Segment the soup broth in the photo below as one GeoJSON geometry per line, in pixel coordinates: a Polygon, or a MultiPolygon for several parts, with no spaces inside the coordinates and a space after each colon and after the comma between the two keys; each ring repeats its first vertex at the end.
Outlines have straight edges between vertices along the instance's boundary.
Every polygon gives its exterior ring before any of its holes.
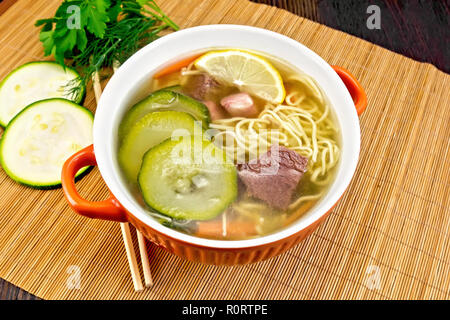
{"type": "MultiPolygon", "coordinates": [[[[188,187],[190,194],[201,188],[207,189],[209,196],[205,201],[216,200],[218,209],[212,204],[215,213],[208,219],[186,219],[195,215],[196,205],[185,203],[189,215],[160,204],[159,199],[155,199],[158,188],[145,188],[146,177],[157,177],[155,171],[158,164],[154,162],[145,169],[145,163],[155,158],[151,153],[163,152],[165,147],[156,146],[146,153],[139,173],[127,174],[127,165],[121,165],[132,192],[148,213],[162,224],[188,234],[211,239],[230,240],[248,239],[263,236],[280,230],[294,223],[321,200],[334,180],[338,165],[341,141],[339,127],[329,101],[314,79],[285,62],[260,52],[224,48],[206,50],[178,64],[180,69],[158,72],[143,89],[152,97],[138,116],[125,117],[123,123],[134,117],[139,120],[148,116],[149,111],[160,114],[172,110],[178,118],[178,112],[189,112],[208,133],[212,144],[223,153],[234,167],[222,166],[208,176],[205,181],[195,182],[198,175],[190,176],[188,187]],[[182,95],[208,107],[210,121],[205,120],[192,102],[182,102],[182,95]],[[229,82],[222,68],[229,70],[240,67],[239,76],[229,82]],[[219,67],[210,66],[214,61],[200,62],[209,54],[219,62],[219,67]],[[276,170],[267,174],[262,172],[275,164],[276,170]],[[220,65],[220,53],[224,56],[223,66],[220,65]],[[238,59],[243,59],[248,55],[244,63],[237,63],[238,59]],[[229,61],[236,62],[237,66],[231,66],[229,61]],[[257,90],[267,87],[266,93],[257,90]],[[235,177],[228,171],[235,170],[235,177]],[[241,77],[245,72],[251,76],[241,77]],[[233,53],[238,57],[232,61],[233,53]],[[256,71],[252,73],[252,63],[256,71]],[[280,98],[282,102],[273,102],[280,98]],[[255,63],[250,59],[255,56],[255,63]],[[236,189],[229,192],[227,188],[236,189]]],[[[169,199],[165,203],[183,203],[184,180],[177,181],[173,200],[169,199]]],[[[123,129],[119,136],[120,148],[128,142],[128,138],[136,129],[123,129]]],[[[161,168],[160,174],[168,176],[166,168],[161,168]]],[[[127,151],[127,160],[134,153],[127,151]]],[[[137,110],[137,104],[129,110],[137,110]]],[[[159,114],[152,117],[159,120],[159,114]]],[[[176,123],[183,123],[177,118],[176,123]]],[[[145,141],[150,138],[144,135],[145,141]]]]}

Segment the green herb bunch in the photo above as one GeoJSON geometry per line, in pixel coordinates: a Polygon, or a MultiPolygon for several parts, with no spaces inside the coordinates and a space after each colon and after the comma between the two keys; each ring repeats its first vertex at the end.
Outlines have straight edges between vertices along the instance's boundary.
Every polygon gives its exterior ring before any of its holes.
{"type": "Polygon", "coordinates": [[[65,66],[65,59],[71,59],[70,65],[81,70],[81,79],[75,79],[70,85],[70,91],[75,96],[79,94],[82,87],[90,81],[92,74],[103,68],[113,66],[114,62],[122,63],[138,49],[158,38],[160,31],[167,28],[178,30],[178,26],[166,16],[153,0],[64,0],[56,12],[53,18],[38,20],[35,25],[42,26],[39,40],[43,43],[45,56],[53,55],[56,61],[65,66]]]}

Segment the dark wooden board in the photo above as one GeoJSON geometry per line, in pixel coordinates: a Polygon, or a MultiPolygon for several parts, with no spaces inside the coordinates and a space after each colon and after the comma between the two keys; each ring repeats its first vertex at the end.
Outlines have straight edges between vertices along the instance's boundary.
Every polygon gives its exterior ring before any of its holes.
{"type": "Polygon", "coordinates": [[[251,0],[255,2],[268,4],[283,8],[299,15],[328,26],[348,33],[419,61],[432,63],[438,68],[448,73],[450,72],[450,30],[448,21],[450,0],[251,0]],[[371,4],[380,7],[380,29],[368,29],[367,20],[371,14],[367,14],[367,9],[371,4]]]}

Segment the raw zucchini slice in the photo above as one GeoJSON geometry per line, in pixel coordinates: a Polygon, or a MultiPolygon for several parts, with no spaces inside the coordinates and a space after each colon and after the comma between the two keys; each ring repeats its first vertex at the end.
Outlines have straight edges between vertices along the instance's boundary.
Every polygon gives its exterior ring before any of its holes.
{"type": "Polygon", "coordinates": [[[149,150],[144,156],[138,179],[139,186],[144,200],[148,205],[162,213],[176,219],[191,220],[208,220],[214,218],[226,209],[235,199],[237,195],[237,172],[233,163],[228,161],[224,152],[210,141],[200,139],[196,137],[181,137],[178,141],[169,139],[149,150]]]}
{"type": "MultiPolygon", "coordinates": [[[[49,188],[58,186],[61,182],[61,170],[66,159],[76,152],[92,143],[93,114],[87,109],[68,100],[59,98],[37,101],[27,107],[14,117],[6,128],[0,143],[0,162],[3,168],[11,178],[23,184],[38,188],[49,188]]],[[[77,176],[86,171],[87,167],[78,172],[77,176]]]]}
{"type": "Polygon", "coordinates": [[[0,83],[0,125],[5,127],[13,117],[28,105],[34,102],[50,98],[66,98],[80,104],[84,96],[85,88],[83,87],[76,97],[70,93],[70,88],[74,85],[70,81],[75,82],[79,75],[75,70],[67,67],[65,69],[59,64],[55,62],[41,61],[25,63],[11,72],[0,83]]]}
{"type": "Polygon", "coordinates": [[[128,133],[125,135],[119,148],[118,157],[119,163],[127,178],[132,182],[137,182],[137,177],[144,154],[152,147],[173,136],[186,135],[191,135],[195,134],[194,129],[197,126],[198,134],[202,134],[202,128],[195,124],[195,119],[187,113],[175,111],[165,111],[161,112],[153,112],[146,115],[131,127],[128,133]]]}
{"type": "Polygon", "coordinates": [[[182,94],[168,90],[163,89],[155,92],[136,104],[128,111],[123,119],[119,128],[119,139],[121,140],[129,131],[132,126],[144,116],[150,112],[159,111],[166,111],[168,110],[186,112],[193,116],[197,120],[202,121],[202,125],[205,129],[209,126],[210,118],[209,111],[204,104],[182,94]]]}

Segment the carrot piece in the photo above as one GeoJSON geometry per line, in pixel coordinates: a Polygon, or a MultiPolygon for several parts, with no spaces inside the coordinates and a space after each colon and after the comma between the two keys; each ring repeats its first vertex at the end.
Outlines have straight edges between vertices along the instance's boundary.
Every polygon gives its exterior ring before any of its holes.
{"type": "MultiPolygon", "coordinates": [[[[236,238],[248,236],[252,236],[257,235],[257,231],[254,224],[250,222],[246,221],[227,221],[226,230],[226,238],[236,238]]],[[[197,222],[197,229],[195,234],[200,237],[215,238],[223,238],[222,233],[223,232],[222,225],[222,220],[215,220],[211,221],[201,221],[197,222]]]]}
{"type": "Polygon", "coordinates": [[[184,59],[176,62],[173,64],[157,72],[152,78],[157,79],[174,72],[176,72],[187,66],[203,54],[199,54],[184,59]]]}

